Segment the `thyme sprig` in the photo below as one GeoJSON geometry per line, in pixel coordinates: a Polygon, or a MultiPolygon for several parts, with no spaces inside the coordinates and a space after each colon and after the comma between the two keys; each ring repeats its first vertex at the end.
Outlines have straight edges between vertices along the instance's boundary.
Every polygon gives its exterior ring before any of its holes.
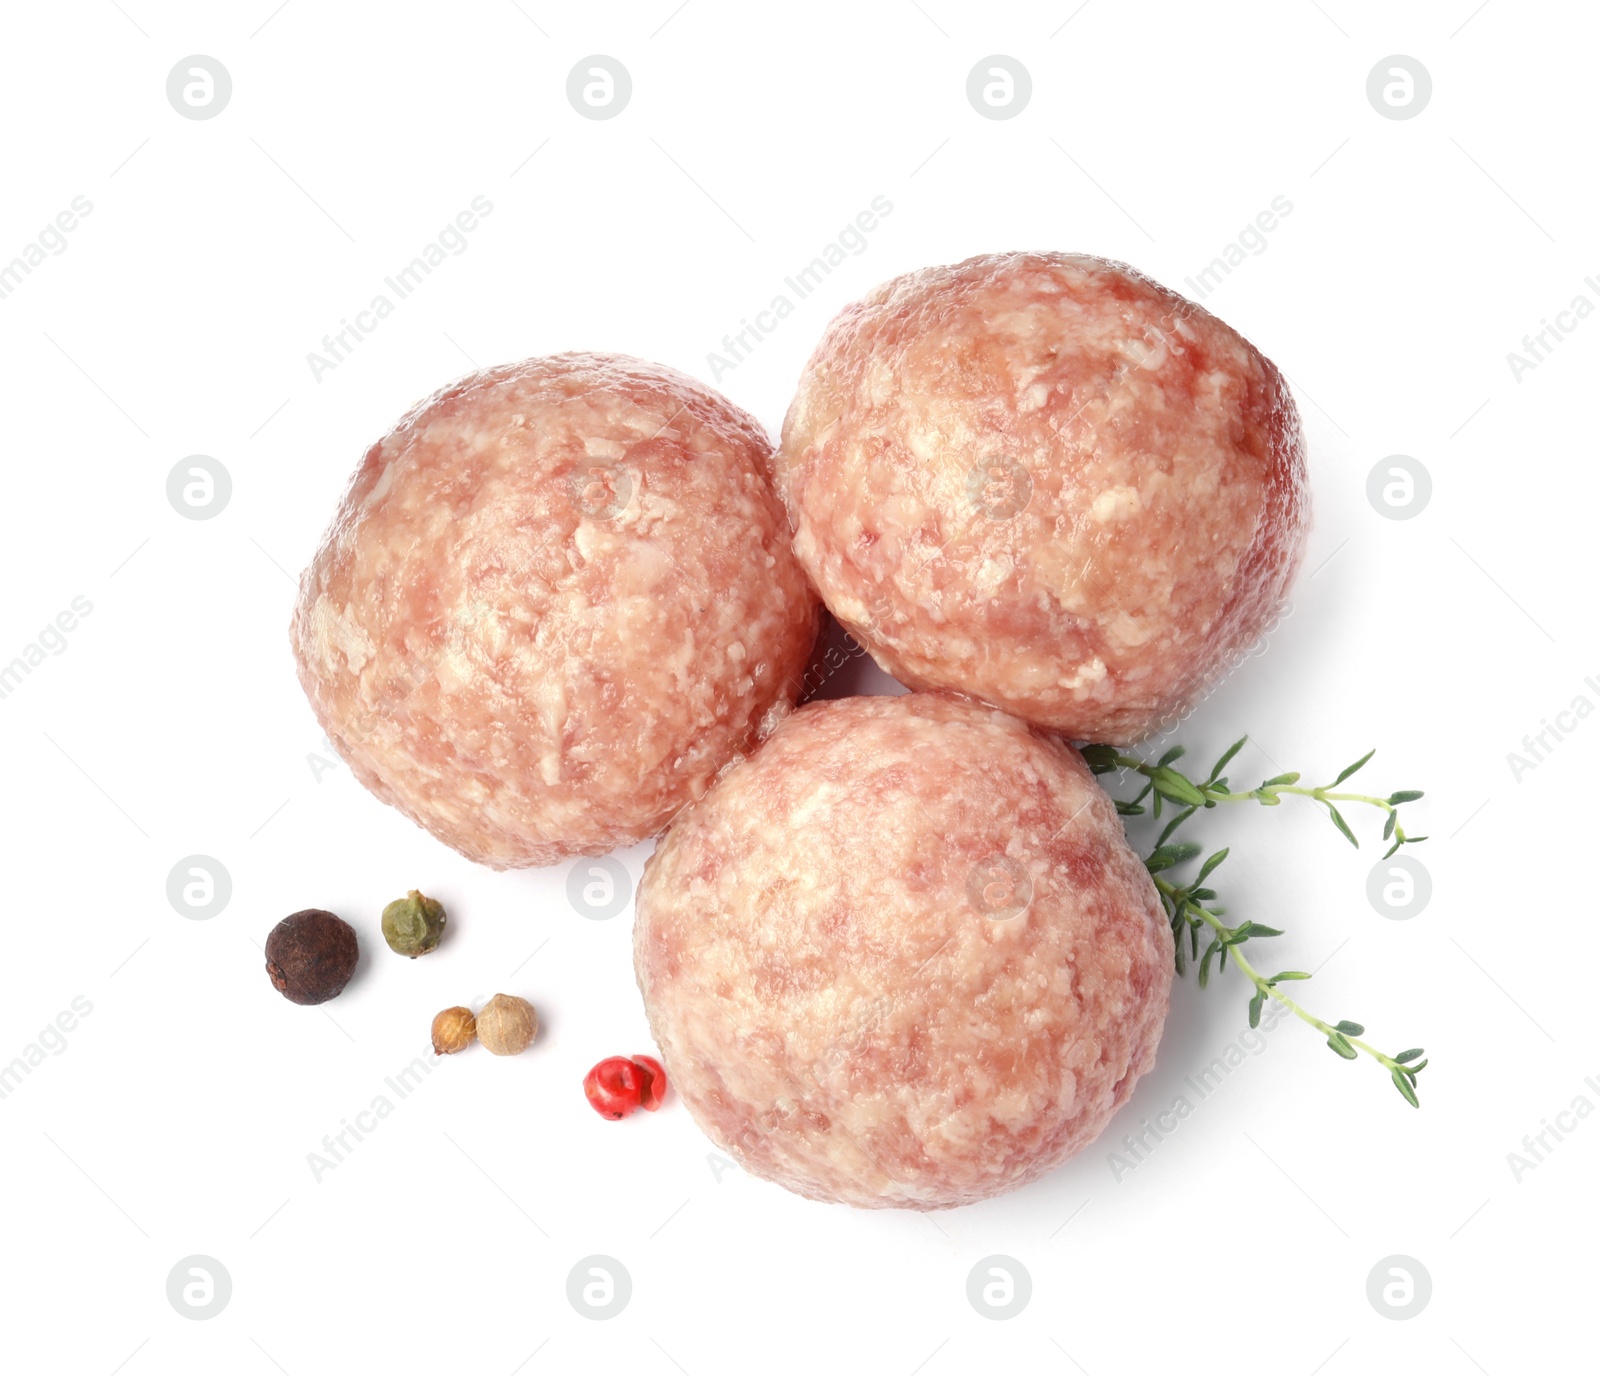
{"type": "Polygon", "coordinates": [[[1284,793],[1309,797],[1326,808],[1338,830],[1354,845],[1360,845],[1335,804],[1357,802],[1385,812],[1384,839],[1393,841],[1385,857],[1427,838],[1407,836],[1398,820],[1398,807],[1423,796],[1419,790],[1402,790],[1383,797],[1335,791],[1373,757],[1371,751],[1344,770],[1328,786],[1299,787],[1299,773],[1280,774],[1245,792],[1231,791],[1223,771],[1246,742],[1244,737],[1227,749],[1204,778],[1196,780],[1171,767],[1185,753],[1182,745],[1171,748],[1154,765],[1109,746],[1088,746],[1082,754],[1099,776],[1129,769],[1146,781],[1132,799],[1115,799],[1118,813],[1129,818],[1147,813],[1159,820],[1164,802],[1177,806],[1145,861],[1173,930],[1177,973],[1184,974],[1188,965],[1198,961],[1197,982],[1206,987],[1214,961],[1219,973],[1230,961],[1255,988],[1249,1004],[1249,1026],[1256,1028],[1268,997],[1320,1032],[1333,1052],[1348,1061],[1367,1055],[1388,1070],[1396,1090],[1414,1107],[1418,1107],[1417,1078],[1427,1064],[1421,1047],[1390,1056],[1363,1040],[1364,1026],[1349,1019],[1330,1024],[1306,1010],[1279,986],[1312,978],[1306,971],[1286,970],[1267,977],[1243,954],[1248,941],[1281,936],[1282,931],[1250,920],[1230,927],[1208,879],[1231,854],[1226,847],[1209,854],[1188,882],[1178,882],[1173,873],[1199,858],[1204,848],[1195,842],[1173,842],[1173,836],[1196,812],[1223,802],[1255,801],[1267,806],[1278,806],[1284,793]]]}
{"type": "Polygon", "coordinates": [[[1229,802],[1257,802],[1264,806],[1279,806],[1284,796],[1306,796],[1324,807],[1334,825],[1355,848],[1361,845],[1336,804],[1340,803],[1368,805],[1385,813],[1383,839],[1392,842],[1384,858],[1390,857],[1404,845],[1426,841],[1426,836],[1408,836],[1399,822],[1399,807],[1424,796],[1421,790],[1399,790],[1384,797],[1336,790],[1373,759],[1374,749],[1344,769],[1329,784],[1309,787],[1300,785],[1301,774],[1293,770],[1264,780],[1257,787],[1243,791],[1231,791],[1223,771],[1249,738],[1243,736],[1224,752],[1207,776],[1198,781],[1171,767],[1186,752],[1182,745],[1173,746],[1152,764],[1107,745],[1086,746],[1082,755],[1097,775],[1127,769],[1145,778],[1145,785],[1133,799],[1116,801],[1121,816],[1144,815],[1148,797],[1150,814],[1159,820],[1164,800],[1183,809],[1164,835],[1168,835],[1198,810],[1229,802]]]}

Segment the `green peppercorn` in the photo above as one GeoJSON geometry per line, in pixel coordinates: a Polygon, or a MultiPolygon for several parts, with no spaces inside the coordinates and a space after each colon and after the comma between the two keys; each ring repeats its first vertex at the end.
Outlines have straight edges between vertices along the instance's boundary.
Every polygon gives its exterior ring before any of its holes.
{"type": "Polygon", "coordinates": [[[412,889],[405,898],[389,903],[382,912],[382,932],[390,948],[400,954],[413,958],[434,950],[439,944],[446,921],[446,912],[439,902],[412,889]]]}

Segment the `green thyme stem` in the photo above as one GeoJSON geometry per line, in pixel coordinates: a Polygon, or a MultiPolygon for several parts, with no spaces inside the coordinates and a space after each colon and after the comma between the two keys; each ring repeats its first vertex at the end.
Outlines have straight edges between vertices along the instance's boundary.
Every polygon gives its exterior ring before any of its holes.
{"type": "Polygon", "coordinates": [[[1198,812],[1225,803],[1253,801],[1265,806],[1278,806],[1285,795],[1304,797],[1323,807],[1338,830],[1354,847],[1360,844],[1339,810],[1338,803],[1368,806],[1384,814],[1383,838],[1393,841],[1385,857],[1426,838],[1409,836],[1399,824],[1398,807],[1424,796],[1418,790],[1401,790],[1384,797],[1339,790],[1339,786],[1370,762],[1372,750],[1340,772],[1328,785],[1302,786],[1297,771],[1275,775],[1251,790],[1232,790],[1223,771],[1247,742],[1243,737],[1226,750],[1203,778],[1195,779],[1172,767],[1185,751],[1176,745],[1152,763],[1105,745],[1087,745],[1081,755],[1096,776],[1131,771],[1145,782],[1134,798],[1115,798],[1117,813],[1125,819],[1143,815],[1159,820],[1165,804],[1172,813],[1144,861],[1172,927],[1176,971],[1182,976],[1190,960],[1197,963],[1197,982],[1205,988],[1214,958],[1220,971],[1230,959],[1255,989],[1249,1004],[1249,1026],[1258,1027],[1263,1004],[1268,997],[1325,1036],[1328,1047],[1343,1059],[1354,1061],[1364,1054],[1388,1070],[1395,1089],[1414,1107],[1418,1107],[1417,1080],[1427,1062],[1420,1047],[1389,1056],[1361,1039],[1366,1028],[1348,1019],[1332,1025],[1312,1014],[1281,989],[1282,984],[1312,978],[1307,972],[1288,970],[1266,977],[1243,955],[1241,947],[1251,939],[1278,937],[1282,932],[1251,920],[1229,927],[1208,880],[1230,854],[1226,846],[1208,856],[1188,882],[1177,882],[1172,875],[1201,856],[1200,844],[1170,839],[1198,812]],[[1202,934],[1210,939],[1201,956],[1202,934]]]}
{"type": "Polygon", "coordinates": [[[1334,825],[1354,847],[1360,844],[1336,804],[1356,804],[1376,809],[1384,815],[1383,840],[1392,841],[1385,859],[1403,846],[1427,839],[1409,835],[1399,821],[1399,806],[1423,797],[1420,790],[1400,790],[1385,797],[1338,790],[1338,786],[1367,764],[1375,752],[1370,751],[1338,774],[1330,783],[1318,786],[1300,785],[1300,772],[1281,773],[1246,791],[1232,789],[1222,771],[1247,741],[1241,737],[1219,760],[1208,776],[1196,780],[1172,766],[1185,751],[1177,746],[1152,763],[1108,746],[1091,745],[1082,752],[1097,775],[1122,770],[1132,771],[1147,782],[1136,798],[1118,804],[1124,816],[1143,814],[1145,798],[1153,794],[1150,810],[1155,817],[1160,815],[1163,800],[1184,809],[1184,819],[1195,810],[1214,807],[1221,803],[1255,802],[1265,806],[1278,806],[1285,795],[1304,797],[1325,808],[1334,825]]]}
{"type": "MultiPolygon", "coordinates": [[[[1285,794],[1308,797],[1325,804],[1329,802],[1356,802],[1376,807],[1388,815],[1397,815],[1397,807],[1384,798],[1354,793],[1332,792],[1327,786],[1310,788],[1298,786],[1282,785],[1243,792],[1219,791],[1201,785],[1201,793],[1209,799],[1220,802],[1264,801],[1267,797],[1285,794]]],[[[1396,834],[1405,835],[1396,824],[1396,834]]]]}
{"type": "MultiPolygon", "coordinates": [[[[1279,796],[1288,795],[1307,797],[1326,806],[1339,802],[1364,804],[1379,809],[1386,817],[1395,819],[1392,826],[1386,825],[1385,835],[1393,837],[1397,846],[1418,838],[1409,838],[1398,822],[1398,807],[1387,798],[1348,792],[1334,792],[1330,786],[1308,787],[1287,784],[1263,785],[1255,789],[1241,792],[1215,788],[1204,782],[1194,785],[1208,806],[1215,803],[1256,801],[1266,805],[1275,805],[1279,796]]],[[[1138,761],[1130,763],[1130,757],[1118,756],[1119,766],[1133,768],[1147,778],[1155,772],[1150,765],[1138,761]]]]}
{"type": "MultiPolygon", "coordinates": [[[[1393,1072],[1399,1065],[1393,1058],[1377,1050],[1359,1038],[1345,1034],[1308,1011],[1255,969],[1242,953],[1241,944],[1227,944],[1234,932],[1213,913],[1204,907],[1191,903],[1186,908],[1202,918],[1223,941],[1233,962],[1264,996],[1271,997],[1303,1021],[1320,1031],[1326,1037],[1343,1036],[1350,1044],[1372,1057],[1393,1072]]],[[[1158,876],[1153,876],[1157,889],[1174,902],[1179,901],[1182,890],[1158,876]]]]}

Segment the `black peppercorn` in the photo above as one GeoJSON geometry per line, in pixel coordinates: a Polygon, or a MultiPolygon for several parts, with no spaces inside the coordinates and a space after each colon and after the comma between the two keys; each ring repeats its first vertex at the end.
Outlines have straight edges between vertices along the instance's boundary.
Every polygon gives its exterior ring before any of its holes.
{"type": "Polygon", "coordinates": [[[311,909],[299,911],[278,922],[265,942],[266,968],[273,986],[293,1003],[316,1006],[337,996],[349,982],[358,961],[358,948],[355,930],[338,916],[324,910],[311,909]]]}

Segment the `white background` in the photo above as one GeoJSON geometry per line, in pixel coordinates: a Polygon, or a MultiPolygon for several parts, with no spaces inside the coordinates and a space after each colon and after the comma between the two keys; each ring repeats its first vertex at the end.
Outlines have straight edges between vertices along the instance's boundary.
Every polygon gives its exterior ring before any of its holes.
{"type": "Polygon", "coordinates": [[[0,1062],[18,1054],[79,995],[93,1010],[0,1104],[5,1195],[0,1358],[9,1369],[64,1372],[605,1371],[1040,1371],[1529,1372],[1589,1361],[1599,1123],[1589,1118],[1518,1181],[1505,1158],[1600,1075],[1581,934],[1592,925],[1584,815],[1600,724],[1586,722],[1519,782],[1506,757],[1600,672],[1590,589],[1595,319],[1518,382],[1505,357],[1600,272],[1591,148],[1597,17],[1576,4],[1038,3],[675,3],[238,4],[85,3],[7,7],[2,263],[80,194],[94,210],[0,305],[7,444],[0,663],[82,595],[94,610],[0,705],[6,853],[0,1062]],[[1321,968],[1305,1001],[1433,1056],[1413,1112],[1371,1063],[1343,1064],[1304,1026],[1283,1026],[1139,1168],[1115,1180],[1105,1154],[1245,1027],[1243,982],[1180,986],[1157,1066],[1101,1144],[1022,1193],[937,1216],[827,1208],[720,1167],[680,1103],[612,1125],[585,1106],[578,1084],[593,1060],[649,1047],[630,964],[630,916],[589,922],[567,904],[565,870],[495,875],[450,853],[327,764],[286,650],[293,586],[361,452],[412,402],[472,366],[578,347],[630,351],[711,379],[707,354],[880,194],[894,206],[868,242],[719,385],[776,431],[802,362],[834,310],[896,272],[1003,248],[1075,249],[1125,259],[1180,288],[1280,194],[1294,209],[1207,301],[1293,378],[1310,438],[1317,528],[1283,627],[1179,733],[1199,753],[1253,733],[1235,774],[1331,773],[1373,745],[1376,788],[1415,787],[1433,900],[1410,922],[1382,918],[1365,899],[1376,824],[1360,815],[1360,853],[1305,807],[1207,817],[1201,836],[1235,846],[1223,874],[1232,913],[1283,926],[1282,965],[1321,968]],[[503,989],[531,998],[546,1029],[525,1057],[447,1059],[332,1171],[315,1178],[306,1158],[422,1050],[433,1011],[503,989]],[[357,922],[365,948],[356,982],[324,1011],[290,1006],[267,985],[258,945],[278,917],[314,905],[357,922]],[[494,205],[468,243],[320,382],[305,357],[479,194],[494,205]],[[446,901],[454,925],[437,955],[402,963],[375,936],[380,905],[414,885],[446,901]],[[630,69],[633,100],[614,120],[582,120],[565,98],[568,69],[598,52],[630,69]],[[980,119],[964,95],[968,70],[996,52],[1028,67],[1033,99],[1015,119],[980,119]],[[169,69],[190,53],[225,63],[234,94],[213,120],[180,119],[164,94],[169,69]],[[1428,67],[1433,99],[1414,120],[1381,119],[1365,97],[1369,69],[1396,52],[1428,67]],[[184,520],[166,500],[168,470],[198,452],[228,468],[233,497],[214,520],[184,520]],[[1396,452],[1426,465],[1434,495],[1414,520],[1386,520],[1366,499],[1368,471],[1396,452]],[[581,1318],[565,1296],[568,1271],[591,1253],[624,1263],[634,1295],[614,1320],[581,1318]],[[991,1253],[1015,1258],[1033,1279],[1029,1307],[1001,1323],[967,1304],[967,1273],[991,1253]],[[210,921],[182,917],[165,897],[173,863],[198,852],[227,867],[232,901],[210,921]],[[1367,1273],[1391,1253],[1416,1258],[1433,1278],[1428,1308],[1400,1323],[1368,1304],[1367,1273]],[[222,1262],[234,1293],[217,1317],[195,1322],[167,1302],[167,1272],[192,1253],[222,1262]]]}

